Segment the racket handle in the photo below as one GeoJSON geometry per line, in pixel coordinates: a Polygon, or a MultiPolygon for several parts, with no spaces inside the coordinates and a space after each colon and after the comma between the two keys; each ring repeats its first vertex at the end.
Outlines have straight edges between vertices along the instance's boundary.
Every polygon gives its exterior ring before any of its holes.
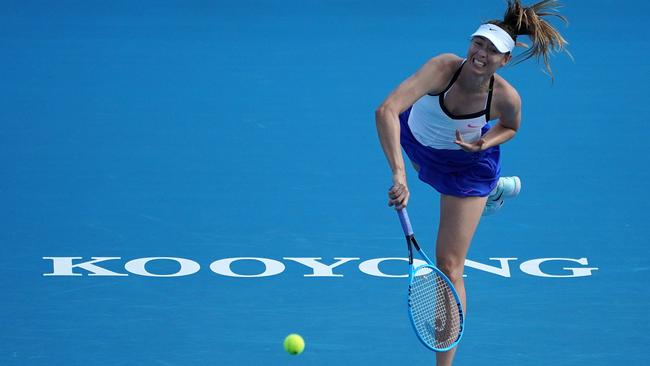
{"type": "Polygon", "coordinates": [[[406,236],[410,236],[414,234],[406,208],[404,208],[397,211],[404,233],[406,236]]]}

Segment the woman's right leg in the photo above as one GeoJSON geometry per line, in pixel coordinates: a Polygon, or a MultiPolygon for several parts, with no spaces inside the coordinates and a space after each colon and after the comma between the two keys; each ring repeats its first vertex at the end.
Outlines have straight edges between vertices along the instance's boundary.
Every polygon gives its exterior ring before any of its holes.
{"type": "MultiPolygon", "coordinates": [[[[440,270],[447,275],[458,292],[464,312],[466,312],[466,299],[465,288],[463,279],[464,263],[470,244],[479,222],[486,202],[487,197],[458,197],[446,195],[441,195],[440,206],[440,221],[436,246],[436,263],[440,270]]],[[[449,351],[436,354],[437,366],[451,366],[456,351],[456,347],[449,351]]]]}

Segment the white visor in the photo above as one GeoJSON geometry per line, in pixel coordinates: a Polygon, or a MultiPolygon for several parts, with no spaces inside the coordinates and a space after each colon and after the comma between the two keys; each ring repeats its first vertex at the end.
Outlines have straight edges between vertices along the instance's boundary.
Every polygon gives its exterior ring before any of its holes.
{"type": "Polygon", "coordinates": [[[506,31],[496,25],[487,23],[488,24],[482,24],[472,35],[472,37],[477,36],[481,36],[486,38],[492,42],[499,52],[504,53],[510,52],[514,49],[515,45],[515,41],[511,37],[506,31]]]}

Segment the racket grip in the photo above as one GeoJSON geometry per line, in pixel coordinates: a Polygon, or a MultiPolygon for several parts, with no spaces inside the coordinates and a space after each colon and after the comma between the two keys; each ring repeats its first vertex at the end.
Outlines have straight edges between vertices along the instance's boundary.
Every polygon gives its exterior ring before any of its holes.
{"type": "Polygon", "coordinates": [[[406,210],[406,208],[404,208],[397,211],[404,233],[407,237],[413,235],[413,231],[408,214],[406,210]]]}

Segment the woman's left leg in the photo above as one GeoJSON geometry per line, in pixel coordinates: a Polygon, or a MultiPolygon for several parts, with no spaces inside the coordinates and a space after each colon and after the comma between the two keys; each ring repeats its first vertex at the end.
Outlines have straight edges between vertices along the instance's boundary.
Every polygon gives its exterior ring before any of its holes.
{"type": "MultiPolygon", "coordinates": [[[[464,263],[471,241],[479,222],[486,203],[487,197],[460,197],[441,195],[440,210],[440,221],[436,246],[436,263],[440,270],[447,275],[454,285],[459,295],[464,311],[466,311],[466,297],[463,277],[464,263]]],[[[437,366],[448,366],[452,364],[456,348],[449,351],[436,354],[437,366]]]]}

